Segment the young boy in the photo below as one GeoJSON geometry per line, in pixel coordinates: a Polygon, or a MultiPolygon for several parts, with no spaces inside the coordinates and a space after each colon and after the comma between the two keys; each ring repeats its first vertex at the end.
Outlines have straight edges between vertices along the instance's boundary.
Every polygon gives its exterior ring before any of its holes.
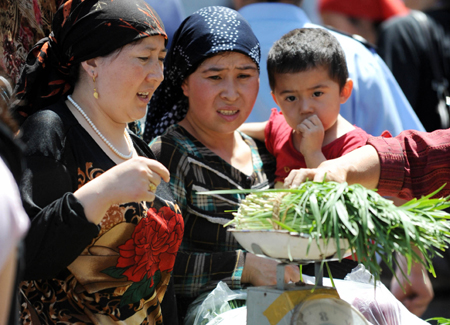
{"type": "Polygon", "coordinates": [[[269,52],[267,62],[268,76],[273,98],[280,108],[281,112],[274,108],[270,117],[269,121],[260,123],[249,123],[242,126],[240,130],[266,143],[268,150],[275,156],[277,164],[276,173],[276,187],[282,187],[284,179],[292,169],[317,167],[322,161],[339,157],[365,144],[369,134],[345,120],[340,114],[340,104],[344,104],[350,96],[353,84],[349,77],[344,53],[335,37],[325,30],[317,28],[304,28],[293,30],[276,41],[269,52]]]}

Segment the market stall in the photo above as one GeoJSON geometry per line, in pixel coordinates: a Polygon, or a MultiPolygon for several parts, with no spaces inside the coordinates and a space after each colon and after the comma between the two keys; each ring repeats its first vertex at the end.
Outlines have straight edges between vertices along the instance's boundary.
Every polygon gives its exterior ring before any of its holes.
{"type": "Polygon", "coordinates": [[[397,253],[406,258],[409,271],[413,263],[419,263],[433,275],[434,270],[430,258],[449,247],[450,239],[449,215],[443,210],[450,207],[449,198],[435,198],[439,190],[419,199],[414,199],[399,207],[376,193],[359,185],[340,184],[332,182],[306,182],[297,189],[256,191],[246,190],[215,191],[215,194],[224,193],[251,192],[242,202],[232,221],[233,228],[229,229],[244,248],[252,253],[279,261],[277,272],[277,282],[276,286],[248,287],[247,292],[245,311],[224,313],[220,316],[211,318],[210,312],[209,321],[197,324],[247,324],[251,325],[302,324],[332,325],[347,324],[427,324],[412,314],[379,281],[381,272],[380,259],[392,268],[398,264],[397,253]],[[322,272],[327,266],[326,262],[340,260],[349,256],[358,261],[361,266],[343,280],[323,279],[322,272]],[[284,283],[284,266],[291,264],[305,265],[313,262],[315,266],[315,277],[305,277],[298,283],[284,283]]]}

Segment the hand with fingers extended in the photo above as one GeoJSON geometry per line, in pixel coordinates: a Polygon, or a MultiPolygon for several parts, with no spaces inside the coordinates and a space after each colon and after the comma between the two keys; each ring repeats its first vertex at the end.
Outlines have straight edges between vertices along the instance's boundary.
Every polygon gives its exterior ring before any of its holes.
{"type": "Polygon", "coordinates": [[[320,182],[325,180],[328,181],[345,182],[347,179],[347,169],[339,166],[333,163],[334,160],[329,160],[324,162],[317,168],[304,168],[291,171],[287,177],[285,178],[284,185],[285,188],[296,188],[306,181],[316,181],[320,182]]]}
{"type": "Polygon", "coordinates": [[[375,148],[369,145],[365,145],[346,154],[338,158],[328,160],[323,162],[316,168],[306,168],[291,171],[289,175],[285,178],[284,187],[289,188],[295,188],[306,181],[327,181],[346,182],[350,184],[358,183],[370,189],[376,188],[380,177],[380,162],[379,157],[375,148]]]}
{"type": "Polygon", "coordinates": [[[141,157],[137,157],[115,166],[94,179],[76,191],[74,194],[83,205],[88,219],[95,223],[99,223],[107,209],[114,204],[119,204],[128,202],[151,201],[155,200],[155,195],[156,189],[162,180],[169,183],[169,171],[159,162],[152,159],[141,157]]]}
{"type": "MultiPolygon", "coordinates": [[[[277,268],[278,262],[272,259],[257,256],[251,253],[247,253],[244,268],[242,274],[241,283],[249,283],[255,286],[275,285],[277,282],[277,268]]],[[[297,282],[300,280],[300,276],[299,267],[296,265],[289,265],[285,267],[285,274],[284,279],[285,283],[291,282],[297,282]]]]}

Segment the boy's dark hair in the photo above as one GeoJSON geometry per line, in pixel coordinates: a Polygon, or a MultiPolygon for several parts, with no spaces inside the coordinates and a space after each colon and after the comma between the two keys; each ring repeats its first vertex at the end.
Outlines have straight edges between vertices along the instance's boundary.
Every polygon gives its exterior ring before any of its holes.
{"type": "Polygon", "coordinates": [[[313,68],[322,67],[328,68],[330,78],[335,80],[339,85],[341,91],[344,86],[348,77],[348,72],[345,55],[338,41],[331,33],[324,29],[320,28],[303,28],[290,31],[274,43],[269,52],[267,62],[267,67],[269,82],[272,92],[275,87],[275,74],[296,73],[306,71],[313,68]]]}

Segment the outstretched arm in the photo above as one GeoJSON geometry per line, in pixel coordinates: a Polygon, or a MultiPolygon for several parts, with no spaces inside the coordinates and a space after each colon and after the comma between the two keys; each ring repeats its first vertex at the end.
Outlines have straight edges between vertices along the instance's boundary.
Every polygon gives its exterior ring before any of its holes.
{"type": "Polygon", "coordinates": [[[351,152],[341,157],[323,162],[316,169],[306,169],[292,170],[285,180],[285,187],[297,187],[302,183],[308,180],[321,181],[325,179],[329,181],[346,182],[350,184],[358,183],[370,189],[376,188],[380,175],[380,161],[377,152],[373,146],[366,145],[351,152]]]}
{"type": "Polygon", "coordinates": [[[246,134],[251,137],[264,142],[265,140],[265,135],[264,131],[266,126],[268,122],[267,121],[263,122],[244,123],[237,129],[240,131],[246,134]]]}

